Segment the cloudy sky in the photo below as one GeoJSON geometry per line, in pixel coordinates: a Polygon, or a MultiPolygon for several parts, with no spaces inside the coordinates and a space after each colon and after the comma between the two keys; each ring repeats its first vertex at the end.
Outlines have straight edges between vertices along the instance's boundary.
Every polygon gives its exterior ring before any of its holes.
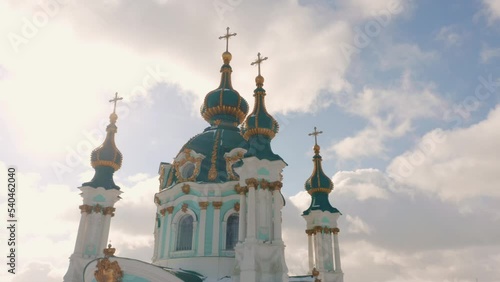
{"type": "MultiPolygon", "coordinates": [[[[312,139],[306,135],[316,126],[325,133],[319,137],[325,170],[336,184],[330,200],[343,214],[339,222],[342,264],[347,282],[500,281],[500,66],[500,0],[444,1],[365,0],[259,1],[240,0],[180,1],[173,0],[39,1],[0,1],[0,181],[5,184],[7,167],[16,166],[18,173],[18,274],[12,276],[0,271],[0,281],[61,281],[75,244],[81,200],[77,187],[93,178],[89,160],[90,151],[101,143],[112,106],[108,102],[117,91],[124,99],[117,109],[119,116],[117,142],[125,161],[115,177],[123,192],[109,236],[119,255],[151,261],[155,207],[152,198],[158,187],[157,172],[160,161],[170,162],[184,143],[207,126],[198,111],[205,94],[217,87],[224,43],[217,39],[229,25],[238,35],[230,40],[234,86],[253,106],[255,68],[249,65],[259,51],[270,58],[262,65],[268,109],[280,123],[281,131],[273,141],[273,149],[286,160],[283,192],[288,201],[284,211],[284,235],[287,246],[287,263],[291,274],[305,274],[307,246],[304,222],[299,215],[309,204],[303,185],[311,172],[312,139]]],[[[0,198],[2,213],[6,211],[6,188],[0,198]]],[[[0,232],[0,242],[5,242],[6,230],[0,232]]],[[[2,253],[7,254],[7,246],[2,243],[2,253]]]]}

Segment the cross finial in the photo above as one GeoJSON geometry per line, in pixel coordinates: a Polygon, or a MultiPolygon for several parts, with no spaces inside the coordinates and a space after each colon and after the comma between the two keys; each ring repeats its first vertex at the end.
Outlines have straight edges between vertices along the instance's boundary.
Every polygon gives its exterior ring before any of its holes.
{"type": "Polygon", "coordinates": [[[119,100],[123,100],[123,97],[118,97],[118,93],[116,91],[114,99],[109,100],[109,102],[113,102],[114,104],[114,106],[113,113],[117,112],[116,111],[116,105],[119,100]]]}
{"type": "Polygon", "coordinates": [[[226,52],[228,52],[228,46],[229,38],[233,36],[236,36],[237,34],[238,33],[234,33],[230,34],[229,31],[229,27],[227,27],[226,30],[226,34],[222,36],[219,37],[219,39],[226,39],[226,52]]]}
{"type": "Polygon", "coordinates": [[[317,129],[318,128],[314,127],[314,131],[313,132],[308,134],[310,136],[314,136],[315,140],[315,145],[317,145],[317,137],[318,135],[324,133],[321,131],[317,131],[317,129]]]}
{"type": "Polygon", "coordinates": [[[250,64],[253,65],[257,64],[258,66],[258,73],[259,77],[261,75],[261,71],[260,66],[263,61],[268,59],[268,57],[261,58],[261,56],[260,51],[257,55],[257,59],[253,62],[250,64]]]}

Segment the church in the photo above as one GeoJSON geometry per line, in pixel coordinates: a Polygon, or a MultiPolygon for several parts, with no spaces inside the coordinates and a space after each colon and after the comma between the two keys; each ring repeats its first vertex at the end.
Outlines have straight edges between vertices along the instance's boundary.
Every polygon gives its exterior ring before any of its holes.
{"type": "Polygon", "coordinates": [[[265,100],[264,78],[261,74],[261,65],[267,58],[258,54],[254,63],[258,69],[253,108],[251,112],[248,102],[233,88],[231,81],[232,69],[230,63],[233,55],[228,51],[228,40],[237,33],[230,33],[228,27],[226,33],[218,38],[226,40],[226,49],[222,56],[223,64],[220,70],[221,76],[219,86],[206,95],[200,110],[201,115],[208,123],[208,127],[185,143],[171,163],[163,162],[159,165],[159,190],[150,203],[156,205],[156,213],[149,218],[154,225],[154,245],[151,251],[153,257],[151,263],[130,258],[115,256],[115,249],[107,244],[113,216],[116,211],[113,205],[121,199],[121,191],[113,179],[114,172],[120,169],[123,157],[114,140],[117,129],[116,102],[122,99],[117,96],[109,102],[114,102],[115,110],[111,113],[105,141],[91,153],[91,164],[95,171],[94,177],[80,187],[83,204],[79,206],[81,215],[76,241],[64,282],[179,282],[183,281],[228,282],[269,282],[302,281],[343,282],[339,245],[337,220],[341,214],[330,202],[328,196],[333,190],[332,180],[322,170],[320,148],[316,138],[321,132],[314,128],[313,166],[303,168],[312,171],[303,188],[311,195],[311,205],[302,214],[304,221],[304,244],[308,244],[308,273],[298,276],[289,276],[285,254],[285,243],[282,238],[282,209],[286,202],[282,194],[282,171],[288,164],[272,149],[272,141],[279,130],[278,122],[267,112],[265,100]]]}

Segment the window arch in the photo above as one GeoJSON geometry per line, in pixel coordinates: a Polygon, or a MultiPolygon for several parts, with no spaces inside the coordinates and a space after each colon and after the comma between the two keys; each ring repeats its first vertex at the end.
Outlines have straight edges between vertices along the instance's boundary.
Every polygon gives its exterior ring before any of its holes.
{"type": "Polygon", "coordinates": [[[183,215],[179,221],[178,226],[177,234],[176,251],[181,251],[192,250],[193,227],[193,223],[194,219],[191,215],[183,215]]]}
{"type": "Polygon", "coordinates": [[[238,241],[239,218],[239,216],[237,213],[234,213],[229,216],[227,220],[226,235],[226,244],[225,249],[228,250],[234,250],[235,245],[238,241]]]}

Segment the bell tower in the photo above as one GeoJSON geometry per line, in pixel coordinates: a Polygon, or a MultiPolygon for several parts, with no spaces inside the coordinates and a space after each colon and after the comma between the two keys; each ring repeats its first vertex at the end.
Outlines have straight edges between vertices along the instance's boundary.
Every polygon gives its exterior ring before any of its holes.
{"type": "Polygon", "coordinates": [[[79,206],[81,217],[74,251],[70,258],[70,264],[67,272],[63,279],[64,282],[82,282],[84,268],[88,262],[100,256],[102,250],[105,249],[109,234],[111,218],[114,214],[115,209],[114,204],[120,199],[121,189],[114,183],[113,176],[114,172],[120,168],[122,163],[122,155],[116,146],[114,138],[117,131],[116,122],[118,118],[116,111],[116,102],[122,99],[115,93],[115,98],[109,101],[114,103],[114,108],[113,112],[110,116],[110,124],[106,127],[107,134],[105,140],[102,145],[92,151],[91,156],[91,164],[95,171],[93,179],[89,182],[83,183],[80,188],[83,200],[83,204],[79,206]]]}
{"type": "Polygon", "coordinates": [[[338,210],[330,204],[328,196],[333,189],[333,183],[329,177],[324,174],[321,163],[322,159],[320,152],[320,147],[317,143],[317,137],[323,131],[317,131],[316,126],[313,132],[308,135],[315,137],[314,154],[313,159],[314,167],[311,175],[305,184],[305,189],[311,196],[311,205],[302,215],[307,222],[306,232],[308,239],[308,247],[309,269],[311,274],[319,281],[343,282],[343,273],[341,267],[338,237],[339,229],[337,225],[337,221],[341,214],[338,210]]]}

